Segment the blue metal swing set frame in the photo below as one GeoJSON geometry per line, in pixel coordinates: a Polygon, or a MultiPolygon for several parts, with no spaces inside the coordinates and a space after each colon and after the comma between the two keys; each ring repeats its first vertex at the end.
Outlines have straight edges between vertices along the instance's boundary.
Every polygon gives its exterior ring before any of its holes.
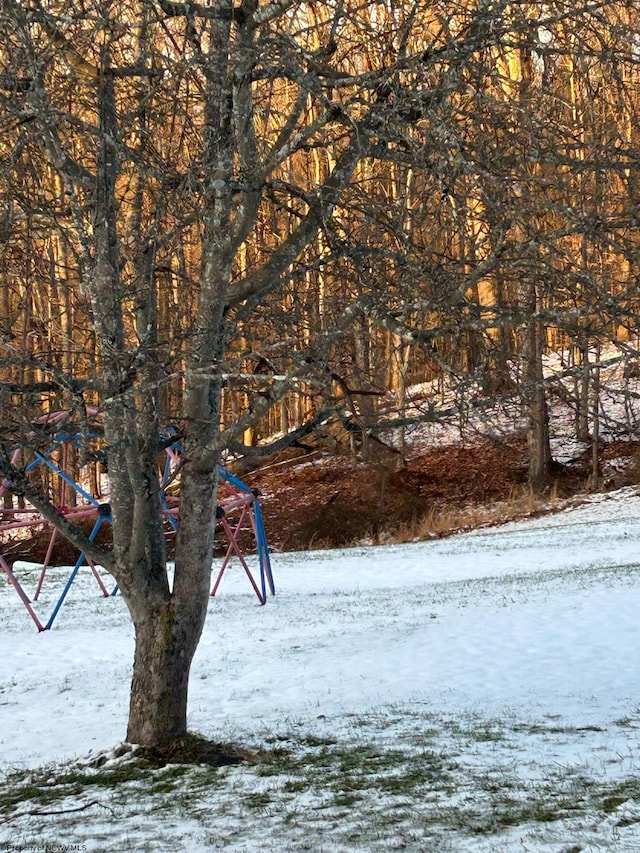
{"type": "MultiPolygon", "coordinates": [[[[71,589],[81,567],[88,563],[104,597],[114,597],[118,591],[117,584],[109,591],[97,567],[84,553],[80,553],[48,618],[41,620],[33,605],[38,600],[49,565],[57,532],[55,528],[34,509],[14,509],[4,508],[0,522],[0,566],[40,632],[51,629],[71,589]],[[10,530],[43,526],[53,527],[51,537],[35,593],[32,598],[28,596],[3,550],[3,534],[10,530]]],[[[261,605],[266,603],[268,593],[276,595],[268,544],[258,494],[221,464],[219,470],[220,493],[215,520],[226,536],[227,549],[210,594],[215,596],[229,563],[234,557],[240,562],[261,605]],[[243,530],[252,530],[259,575],[257,580],[247,560],[247,554],[240,544],[239,537],[243,530]]],[[[79,434],[60,432],[53,437],[47,451],[31,450],[32,458],[23,469],[26,475],[41,465],[45,465],[62,481],[73,489],[84,502],[72,508],[60,507],[60,511],[71,521],[94,517],[94,523],[88,538],[94,542],[104,522],[112,522],[109,504],[101,503],[70,475],[52,458],[57,452],[66,459],[65,445],[79,447],[82,439],[79,434]]],[[[167,447],[160,481],[162,505],[167,522],[174,531],[179,528],[178,504],[169,497],[167,489],[182,451],[179,441],[174,441],[167,447]]],[[[5,479],[0,485],[0,495],[11,491],[11,482],[5,479]]],[[[16,447],[12,458],[15,462],[24,449],[16,447]]]]}

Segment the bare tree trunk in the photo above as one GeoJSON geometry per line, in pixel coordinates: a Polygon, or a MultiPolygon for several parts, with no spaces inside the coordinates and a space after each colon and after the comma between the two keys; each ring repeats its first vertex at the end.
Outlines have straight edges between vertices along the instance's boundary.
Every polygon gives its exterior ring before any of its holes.
{"type": "MultiPolygon", "coordinates": [[[[601,472],[599,443],[600,437],[600,366],[597,364],[594,370],[593,384],[592,435],[592,466],[590,482],[590,487],[592,491],[598,490],[601,483],[601,472]]],[[[596,353],[596,362],[600,362],[600,348],[598,345],[596,353]]]]}
{"type": "MultiPolygon", "coordinates": [[[[187,696],[190,667],[193,654],[176,642],[175,626],[168,601],[165,606],[151,618],[137,621],[135,625],[136,638],[127,735],[127,742],[142,744],[162,744],[184,735],[187,730],[187,696]]],[[[197,641],[200,633],[191,632],[194,636],[192,643],[197,641]]],[[[183,628],[180,633],[182,639],[188,639],[183,628]]]]}
{"type": "Polygon", "coordinates": [[[528,482],[535,493],[543,493],[549,488],[551,460],[549,429],[549,416],[545,390],[542,359],[544,348],[544,325],[536,318],[537,303],[538,299],[535,284],[530,282],[526,287],[527,314],[529,321],[522,338],[521,353],[524,366],[524,378],[523,389],[527,415],[528,471],[528,482]]]}
{"type": "MultiPolygon", "coordinates": [[[[394,349],[392,353],[392,367],[395,377],[394,381],[398,402],[398,413],[401,419],[406,416],[406,380],[411,350],[410,345],[403,343],[399,336],[394,336],[394,349]]],[[[405,428],[402,426],[397,429],[397,447],[399,454],[397,465],[398,470],[405,466],[407,453],[405,428]]]]}
{"type": "MultiPolygon", "coordinates": [[[[131,696],[128,739],[134,742],[160,744],[186,734],[186,714],[189,671],[203,628],[208,605],[213,552],[219,454],[211,448],[220,432],[222,385],[220,369],[226,351],[228,330],[224,318],[231,278],[231,262],[238,245],[233,244],[231,220],[231,181],[234,165],[234,149],[231,84],[227,68],[231,19],[212,22],[210,29],[211,45],[205,105],[205,126],[203,142],[206,182],[203,198],[203,234],[198,307],[184,390],[184,466],[181,473],[180,518],[176,547],[173,588],[170,593],[164,582],[157,585],[151,603],[141,596],[139,583],[130,593],[133,597],[130,607],[136,631],[136,650],[131,696]]],[[[153,517],[161,520],[161,513],[153,509],[153,517]]],[[[236,104],[243,100],[236,92],[236,104]]],[[[153,550],[157,541],[147,543],[153,550]]]]}
{"type": "Polygon", "coordinates": [[[581,335],[577,348],[580,359],[580,374],[577,380],[576,385],[577,398],[576,403],[576,437],[581,441],[590,441],[589,424],[590,392],[590,370],[588,338],[581,335]]]}
{"type": "Polygon", "coordinates": [[[216,474],[201,472],[184,478],[181,491],[181,521],[176,548],[176,566],[172,593],[161,584],[149,595],[140,595],[138,589],[129,592],[129,605],[135,628],[136,641],[127,734],[127,740],[132,743],[158,745],[186,735],[187,729],[187,699],[190,668],[204,625],[208,604],[213,545],[212,517],[215,512],[215,492],[216,474]]]}

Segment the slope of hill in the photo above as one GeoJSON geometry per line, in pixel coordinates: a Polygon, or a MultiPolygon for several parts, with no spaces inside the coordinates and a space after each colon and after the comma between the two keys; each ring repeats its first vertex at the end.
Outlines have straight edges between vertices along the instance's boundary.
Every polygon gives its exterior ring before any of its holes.
{"type": "MultiPolygon", "coordinates": [[[[587,444],[570,463],[556,463],[552,490],[547,498],[536,500],[527,486],[526,442],[523,434],[497,439],[482,439],[414,451],[404,466],[398,469],[397,459],[390,455],[372,462],[354,461],[348,453],[291,451],[248,475],[244,479],[259,491],[270,542],[275,549],[286,550],[341,546],[369,542],[394,542],[432,538],[487,524],[492,524],[549,511],[579,500],[589,492],[591,449],[587,444]]],[[[602,480],[604,490],[637,483],[640,479],[640,460],[637,442],[615,441],[601,448],[602,480]]]]}

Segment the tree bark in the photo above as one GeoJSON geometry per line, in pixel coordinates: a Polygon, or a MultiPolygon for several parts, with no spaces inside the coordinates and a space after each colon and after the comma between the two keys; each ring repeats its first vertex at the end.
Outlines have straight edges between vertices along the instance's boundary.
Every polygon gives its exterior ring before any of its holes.
{"type": "Polygon", "coordinates": [[[531,283],[527,285],[527,310],[529,321],[524,333],[521,352],[524,363],[524,394],[527,416],[528,470],[528,481],[534,493],[541,494],[548,490],[550,481],[551,459],[549,428],[549,416],[544,381],[542,358],[544,350],[544,325],[536,318],[537,304],[537,296],[535,284],[531,283]]]}
{"type": "Polygon", "coordinates": [[[201,631],[185,630],[185,626],[177,627],[169,601],[165,607],[154,613],[152,617],[135,621],[136,638],[127,735],[127,742],[145,745],[161,745],[185,735],[187,730],[187,699],[190,668],[194,650],[201,631]]]}

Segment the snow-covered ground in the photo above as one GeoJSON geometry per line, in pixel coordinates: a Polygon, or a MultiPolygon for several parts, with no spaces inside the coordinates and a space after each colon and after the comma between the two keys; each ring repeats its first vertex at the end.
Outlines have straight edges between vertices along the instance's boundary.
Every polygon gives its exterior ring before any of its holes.
{"type": "MultiPolygon", "coordinates": [[[[87,780],[45,808],[30,794],[8,808],[1,795],[26,783],[31,771],[41,788],[62,772],[53,765],[90,757],[124,739],[133,637],[123,600],[101,598],[88,570],[83,570],[52,630],[39,635],[5,578],[0,579],[0,773],[0,849],[84,845],[84,850],[383,851],[396,849],[498,853],[640,850],[640,570],[640,496],[637,489],[626,489],[556,515],[429,543],[279,555],[273,558],[277,595],[260,608],[241,569],[232,566],[214,600],[193,668],[190,698],[190,726],[209,737],[282,751],[282,760],[213,770],[200,767],[168,779],[166,769],[110,789],[95,788],[87,780]]],[[[63,572],[51,570],[40,609],[45,612],[59,590],[63,572]]],[[[27,587],[35,585],[36,569],[17,565],[16,570],[27,587]]]]}

